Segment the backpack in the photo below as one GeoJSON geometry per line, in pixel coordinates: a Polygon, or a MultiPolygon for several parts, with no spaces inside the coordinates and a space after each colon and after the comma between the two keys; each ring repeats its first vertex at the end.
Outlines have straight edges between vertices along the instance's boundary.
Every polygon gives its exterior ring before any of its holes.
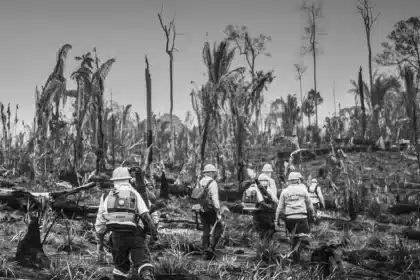
{"type": "Polygon", "coordinates": [[[243,210],[250,211],[254,211],[258,210],[257,205],[258,201],[258,197],[257,195],[258,191],[254,188],[255,189],[251,189],[252,186],[255,186],[255,184],[251,184],[243,193],[242,198],[242,202],[243,210]]]}
{"type": "Polygon", "coordinates": [[[103,214],[106,221],[106,226],[109,231],[119,231],[117,232],[126,231],[133,231],[137,228],[140,217],[138,214],[137,202],[138,196],[134,189],[122,190],[112,189],[108,195],[105,202],[106,202],[107,212],[103,214]]]}
{"type": "Polygon", "coordinates": [[[319,186],[319,184],[318,182],[314,189],[315,190],[311,191],[311,185],[308,185],[307,188],[309,195],[311,199],[311,201],[316,199],[320,200],[319,199],[318,195],[317,190],[319,186]]]}
{"type": "Polygon", "coordinates": [[[205,196],[207,190],[210,185],[214,180],[212,179],[204,186],[203,187],[200,183],[194,188],[191,194],[191,199],[195,202],[191,209],[196,212],[197,212],[201,210],[209,210],[208,207],[208,200],[205,196]]]}

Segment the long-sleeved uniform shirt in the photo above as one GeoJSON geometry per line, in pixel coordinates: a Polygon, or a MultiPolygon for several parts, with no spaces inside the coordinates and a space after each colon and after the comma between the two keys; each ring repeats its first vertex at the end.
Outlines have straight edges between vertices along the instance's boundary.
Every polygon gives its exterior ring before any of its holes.
{"type": "Polygon", "coordinates": [[[276,225],[280,215],[284,215],[290,219],[297,219],[304,218],[308,217],[308,214],[312,214],[314,210],[306,186],[303,184],[294,184],[290,185],[282,191],[280,197],[276,213],[276,225]]]}
{"type": "Polygon", "coordinates": [[[219,192],[217,183],[215,180],[208,176],[204,176],[199,182],[200,185],[204,187],[208,184],[210,180],[213,180],[207,188],[205,192],[205,198],[208,199],[208,203],[214,206],[214,207],[216,211],[220,210],[219,192]]]}
{"type": "MultiPolygon", "coordinates": [[[[107,204],[108,195],[105,199],[103,195],[101,198],[99,207],[95,224],[95,230],[98,235],[104,235],[106,232],[106,221],[107,221],[104,216],[105,213],[108,213],[107,204]]],[[[143,199],[139,193],[127,182],[128,183],[116,184],[114,187],[115,189],[120,190],[133,190],[136,195],[137,205],[138,214],[141,215],[149,211],[143,199]]],[[[138,223],[138,225],[142,228],[144,228],[144,226],[141,220],[141,218],[138,223]]]]}

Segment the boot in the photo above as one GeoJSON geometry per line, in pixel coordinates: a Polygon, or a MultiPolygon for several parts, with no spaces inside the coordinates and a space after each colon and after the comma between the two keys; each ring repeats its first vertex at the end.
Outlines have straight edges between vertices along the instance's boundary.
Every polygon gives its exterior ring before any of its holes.
{"type": "Polygon", "coordinates": [[[214,259],[216,256],[216,248],[219,239],[212,238],[211,243],[210,241],[209,247],[205,250],[206,256],[207,254],[207,259],[214,259]]]}
{"type": "Polygon", "coordinates": [[[215,253],[213,248],[210,247],[206,249],[204,253],[204,259],[207,260],[213,260],[215,257],[215,253]]]}
{"type": "Polygon", "coordinates": [[[154,273],[153,269],[149,267],[145,267],[140,271],[139,276],[140,280],[155,280],[154,273]]]}

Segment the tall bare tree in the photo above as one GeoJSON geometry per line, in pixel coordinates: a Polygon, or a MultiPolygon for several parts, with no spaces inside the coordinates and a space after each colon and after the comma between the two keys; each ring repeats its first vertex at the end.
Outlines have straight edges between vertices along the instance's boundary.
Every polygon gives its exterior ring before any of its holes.
{"type": "Polygon", "coordinates": [[[176,51],[175,44],[176,36],[177,36],[175,24],[175,16],[168,24],[164,24],[162,19],[163,9],[163,5],[160,13],[158,13],[158,18],[161,26],[165,34],[166,40],[165,50],[169,57],[169,63],[170,85],[170,110],[171,140],[171,144],[170,161],[174,163],[175,151],[175,132],[173,122],[173,71],[174,51],[176,51]]]}
{"type": "MultiPolygon", "coordinates": [[[[146,69],[145,67],[145,78],[146,82],[147,98],[147,147],[149,148],[152,144],[153,139],[152,130],[152,111],[151,96],[152,88],[150,71],[149,66],[149,62],[147,56],[145,58],[146,69]]],[[[150,149],[149,156],[147,160],[149,162],[146,164],[150,165],[152,162],[153,157],[152,156],[153,149],[151,147],[150,149]]],[[[171,122],[172,124],[172,119],[171,122]]]]}
{"type": "Polygon", "coordinates": [[[365,99],[364,84],[362,76],[362,69],[361,65],[359,69],[358,80],[358,89],[361,103],[362,117],[362,138],[364,138],[366,133],[366,118],[365,99]]]}
{"type": "MultiPolygon", "coordinates": [[[[316,69],[317,57],[319,54],[319,41],[317,41],[318,35],[323,35],[319,26],[319,20],[323,17],[322,14],[323,1],[316,2],[311,3],[307,2],[304,2],[301,7],[301,11],[307,13],[308,19],[307,26],[305,26],[304,31],[304,39],[308,40],[307,45],[303,47],[304,54],[311,54],[313,59],[314,71],[314,91],[317,92],[317,73],[316,69]]],[[[318,127],[318,106],[316,105],[315,109],[316,123],[316,127],[318,127]]]]}
{"type": "MultiPolygon", "coordinates": [[[[302,108],[303,100],[302,83],[302,78],[307,69],[307,67],[302,64],[294,64],[297,74],[296,79],[299,80],[300,88],[300,96],[301,106],[302,108]]],[[[303,110],[300,110],[301,116],[300,115],[302,130],[303,128],[303,110]]]]}
{"type": "Polygon", "coordinates": [[[358,11],[362,17],[365,29],[367,43],[368,51],[368,59],[369,73],[369,77],[370,89],[372,90],[373,84],[373,80],[372,59],[371,36],[371,30],[373,25],[376,21],[379,15],[379,13],[377,13],[374,17],[373,12],[374,5],[371,5],[369,0],[359,0],[359,3],[357,7],[358,11]]]}

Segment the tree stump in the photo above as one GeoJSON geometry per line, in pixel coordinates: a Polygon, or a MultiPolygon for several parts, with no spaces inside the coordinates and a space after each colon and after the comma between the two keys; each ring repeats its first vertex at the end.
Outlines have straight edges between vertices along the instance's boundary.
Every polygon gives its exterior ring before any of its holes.
{"type": "Polygon", "coordinates": [[[41,269],[50,267],[50,261],[43,250],[41,242],[40,228],[39,223],[37,217],[32,216],[29,223],[27,232],[24,238],[19,241],[16,253],[15,259],[20,265],[30,267],[35,267],[41,269]]]}

